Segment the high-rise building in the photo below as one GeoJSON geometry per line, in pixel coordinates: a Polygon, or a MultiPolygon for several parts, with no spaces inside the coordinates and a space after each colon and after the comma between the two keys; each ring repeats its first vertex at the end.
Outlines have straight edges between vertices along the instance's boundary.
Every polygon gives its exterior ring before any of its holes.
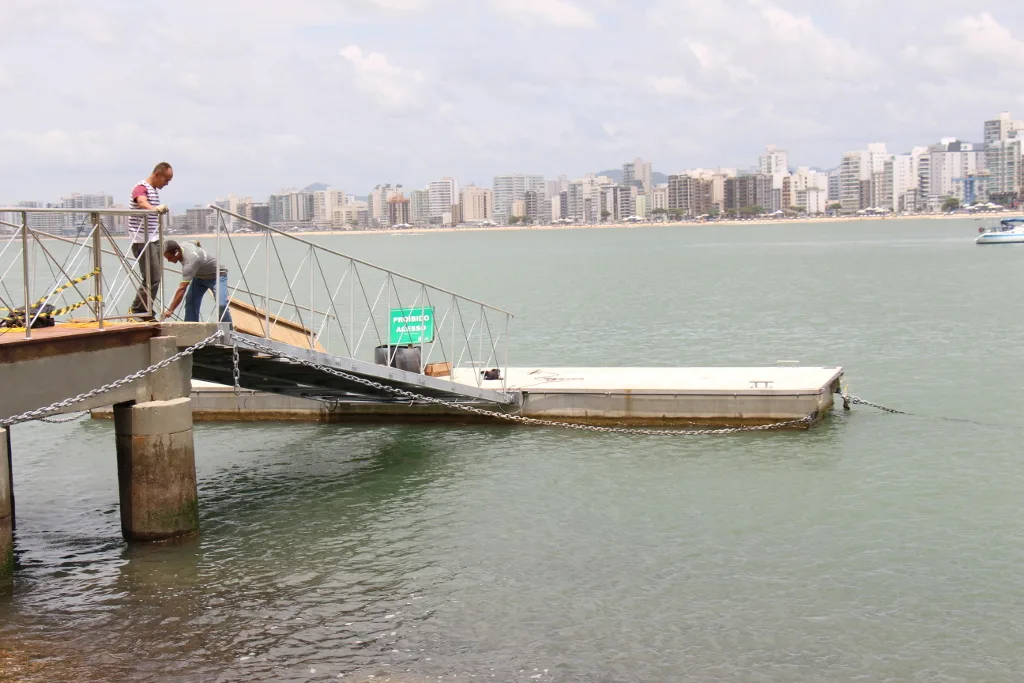
{"type": "Polygon", "coordinates": [[[985,145],[995,142],[1008,140],[1015,133],[1019,131],[1024,131],[1024,120],[1013,120],[1009,112],[1001,112],[996,119],[985,121],[983,133],[984,133],[983,141],[985,145]]]}
{"type": "Polygon", "coordinates": [[[628,187],[634,186],[646,193],[650,192],[653,188],[652,179],[652,164],[640,158],[636,158],[633,162],[628,162],[623,165],[623,179],[622,184],[628,187]]]}
{"type": "Polygon", "coordinates": [[[872,194],[872,180],[884,182],[885,163],[890,157],[884,143],[870,143],[866,149],[849,152],[844,155],[839,171],[839,188],[842,210],[849,213],[872,207],[872,200],[878,197],[878,193],[872,194]]]}
{"type": "Polygon", "coordinates": [[[368,209],[370,221],[378,225],[385,225],[389,220],[388,200],[402,193],[402,187],[400,184],[393,186],[388,183],[381,185],[377,185],[368,197],[368,209]]]}
{"type": "Polygon", "coordinates": [[[743,174],[725,179],[725,211],[738,211],[743,209],[766,210],[770,207],[773,196],[773,183],[772,176],[761,174],[743,174]]]}
{"type": "Polygon", "coordinates": [[[314,212],[314,193],[296,190],[284,190],[269,197],[270,213],[270,223],[272,227],[291,227],[301,224],[312,223],[314,212]]]}
{"type": "MultiPolygon", "coordinates": [[[[80,194],[76,193],[61,199],[60,207],[67,209],[111,209],[115,206],[113,197],[102,193],[98,194],[80,194]]],[[[58,232],[67,235],[75,235],[80,232],[90,230],[90,216],[86,213],[80,214],[59,214],[59,221],[53,221],[51,227],[55,229],[60,222],[60,228],[58,232]]],[[[103,216],[102,220],[105,228],[112,234],[120,234],[127,226],[127,222],[116,216],[103,216]]]]}
{"type": "Polygon", "coordinates": [[[493,212],[494,220],[501,223],[506,223],[512,214],[512,202],[524,199],[526,191],[532,191],[543,193],[545,189],[544,176],[519,174],[494,176],[493,192],[494,196],[494,208],[493,212]]]}
{"type": "Polygon", "coordinates": [[[429,191],[425,189],[419,189],[410,191],[410,222],[416,225],[425,224],[430,221],[430,206],[429,191]]]}
{"type": "Polygon", "coordinates": [[[189,234],[199,234],[207,232],[210,228],[211,214],[213,210],[206,207],[197,206],[186,210],[185,215],[185,231],[189,234]]]}
{"type": "Polygon", "coordinates": [[[460,196],[461,212],[462,221],[468,223],[484,222],[493,220],[494,197],[492,189],[478,187],[474,185],[469,185],[462,189],[460,196]]]}
{"type": "Polygon", "coordinates": [[[310,193],[312,201],[312,208],[310,219],[315,224],[328,224],[333,222],[333,218],[335,211],[345,205],[345,192],[338,190],[327,189],[322,191],[317,191],[310,193]]]}
{"type": "Polygon", "coordinates": [[[445,213],[450,213],[452,205],[458,202],[458,194],[456,181],[449,177],[436,181],[430,182],[427,187],[429,208],[428,219],[434,223],[441,223],[445,213]]]}
{"type": "Polygon", "coordinates": [[[985,168],[985,154],[983,150],[975,148],[975,145],[952,138],[944,138],[938,143],[929,147],[929,199],[932,204],[940,204],[943,199],[957,195],[957,188],[963,188],[962,182],[957,182],[985,168]]]}
{"type": "Polygon", "coordinates": [[[685,173],[668,176],[668,210],[692,217],[699,216],[710,212],[712,208],[712,183],[709,179],[685,173]]]}
{"type": "Polygon", "coordinates": [[[1004,205],[1011,205],[1017,202],[1024,193],[1024,129],[1005,139],[990,142],[985,149],[987,169],[990,175],[987,186],[989,200],[1004,205]]]}
{"type": "Polygon", "coordinates": [[[270,222],[270,208],[269,203],[253,203],[250,208],[250,218],[254,221],[263,225],[268,225],[270,222]]]}
{"type": "Polygon", "coordinates": [[[404,197],[403,193],[399,192],[388,198],[387,203],[387,223],[388,227],[410,224],[410,200],[404,197]]]}
{"type": "Polygon", "coordinates": [[[773,176],[777,174],[788,174],[788,152],[779,149],[773,143],[766,146],[765,155],[759,158],[759,170],[761,175],[768,175],[773,176]]]}

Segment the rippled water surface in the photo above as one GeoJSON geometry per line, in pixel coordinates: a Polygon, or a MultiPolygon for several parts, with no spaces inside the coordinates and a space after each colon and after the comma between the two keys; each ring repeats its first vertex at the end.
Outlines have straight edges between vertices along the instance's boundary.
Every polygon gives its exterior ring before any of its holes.
{"type": "Polygon", "coordinates": [[[624,437],[505,427],[198,424],[195,430],[202,536],[178,544],[128,547],[121,541],[112,425],[101,421],[14,428],[18,568],[12,591],[0,596],[0,646],[43,659],[46,680],[253,681],[494,679],[504,681],[1020,681],[1024,676],[1024,528],[1020,513],[1024,476],[1020,292],[1024,279],[1024,246],[974,247],[972,221],[886,221],[841,224],[342,237],[325,240],[335,247],[516,311],[512,363],[575,365],[771,364],[780,359],[845,366],[852,393],[921,414],[897,417],[857,407],[808,432],[701,438],[624,437]]]}

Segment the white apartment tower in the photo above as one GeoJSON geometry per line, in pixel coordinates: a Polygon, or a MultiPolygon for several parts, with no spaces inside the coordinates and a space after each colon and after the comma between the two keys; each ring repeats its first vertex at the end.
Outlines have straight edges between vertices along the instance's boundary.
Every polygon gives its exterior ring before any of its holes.
{"type": "Polygon", "coordinates": [[[853,212],[871,207],[872,199],[877,198],[877,192],[873,197],[871,181],[882,182],[885,171],[885,165],[890,156],[884,143],[870,143],[867,149],[850,152],[844,155],[839,171],[839,200],[844,212],[853,212]]]}
{"type": "Polygon", "coordinates": [[[988,179],[988,193],[990,198],[1000,202],[1010,202],[1024,194],[1024,120],[1013,120],[1008,112],[1001,112],[995,120],[986,121],[984,125],[985,165],[990,175],[988,179]]]}
{"type": "Polygon", "coordinates": [[[995,119],[984,122],[984,144],[987,145],[994,142],[1004,141],[1013,136],[1013,134],[1019,131],[1024,131],[1024,120],[1013,120],[1009,112],[1001,112],[995,119]]]}
{"type": "Polygon", "coordinates": [[[545,192],[545,182],[543,176],[538,175],[510,174],[506,175],[495,176],[493,186],[494,204],[493,215],[496,222],[507,223],[510,216],[514,215],[512,211],[513,202],[525,199],[526,191],[534,191],[541,195],[545,192]]]}
{"type": "Polygon", "coordinates": [[[779,150],[775,144],[770,144],[766,146],[766,151],[765,155],[759,158],[760,174],[765,175],[788,174],[788,153],[784,150],[779,150]]]}
{"type": "Polygon", "coordinates": [[[427,186],[429,210],[429,218],[431,222],[438,222],[443,220],[444,214],[451,214],[452,206],[458,203],[458,194],[456,181],[452,178],[447,177],[437,181],[430,182],[427,186]]]}

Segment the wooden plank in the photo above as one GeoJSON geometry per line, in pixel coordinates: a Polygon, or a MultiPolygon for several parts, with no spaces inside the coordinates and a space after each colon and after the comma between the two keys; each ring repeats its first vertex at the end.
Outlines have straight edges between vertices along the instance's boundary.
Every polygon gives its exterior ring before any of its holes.
{"type": "MultiPolygon", "coordinates": [[[[257,337],[265,337],[267,316],[266,312],[252,305],[233,298],[229,298],[229,306],[235,331],[257,337]]],[[[271,339],[293,346],[309,349],[312,332],[307,328],[290,320],[270,314],[269,319],[270,323],[271,339]]],[[[324,347],[317,340],[312,348],[317,351],[326,352],[324,347]]]]}

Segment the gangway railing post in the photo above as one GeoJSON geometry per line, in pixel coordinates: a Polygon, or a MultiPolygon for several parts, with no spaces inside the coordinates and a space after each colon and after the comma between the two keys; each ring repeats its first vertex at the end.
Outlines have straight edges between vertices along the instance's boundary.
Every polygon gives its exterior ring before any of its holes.
{"type": "Polygon", "coordinates": [[[23,318],[25,326],[25,339],[31,339],[30,304],[31,303],[30,278],[29,231],[27,220],[27,212],[22,212],[22,239],[23,273],[24,298],[25,306],[23,318]]]}
{"type": "MultiPolygon", "coordinates": [[[[102,258],[102,244],[101,223],[100,218],[98,213],[93,212],[91,215],[93,226],[93,261],[94,269],[100,271],[93,277],[94,287],[94,295],[96,298],[96,305],[98,329],[104,330],[104,303],[102,299],[103,293],[102,258]]],[[[144,288],[148,287],[151,281],[144,282],[144,288]]],[[[150,260],[147,252],[147,265],[150,260]]],[[[152,299],[152,295],[148,298],[152,299]]]]}
{"type": "Polygon", "coordinates": [[[264,298],[264,306],[265,322],[264,337],[269,340],[271,336],[270,329],[270,304],[269,294],[271,289],[270,276],[270,245],[271,233],[269,229],[264,231],[265,237],[265,242],[264,246],[265,254],[265,280],[266,294],[264,298]]]}
{"type": "Polygon", "coordinates": [[[315,257],[313,246],[309,246],[309,273],[310,295],[309,305],[310,309],[309,341],[311,350],[315,349],[314,337],[316,327],[314,323],[314,270],[313,265],[315,257]]]}
{"type": "Polygon", "coordinates": [[[223,222],[223,215],[218,213],[215,223],[215,258],[217,265],[217,269],[215,275],[215,285],[214,318],[218,324],[222,322],[223,317],[219,309],[219,305],[221,294],[221,280],[220,276],[221,262],[221,251],[220,247],[221,237],[221,226],[223,222]]]}
{"type": "Polygon", "coordinates": [[[154,296],[151,296],[151,307],[150,314],[155,321],[157,318],[157,309],[159,309],[161,316],[166,308],[164,304],[167,286],[164,252],[164,214],[158,214],[158,215],[158,256],[160,272],[160,286],[154,296]],[[159,299],[159,306],[155,303],[159,299]]]}

